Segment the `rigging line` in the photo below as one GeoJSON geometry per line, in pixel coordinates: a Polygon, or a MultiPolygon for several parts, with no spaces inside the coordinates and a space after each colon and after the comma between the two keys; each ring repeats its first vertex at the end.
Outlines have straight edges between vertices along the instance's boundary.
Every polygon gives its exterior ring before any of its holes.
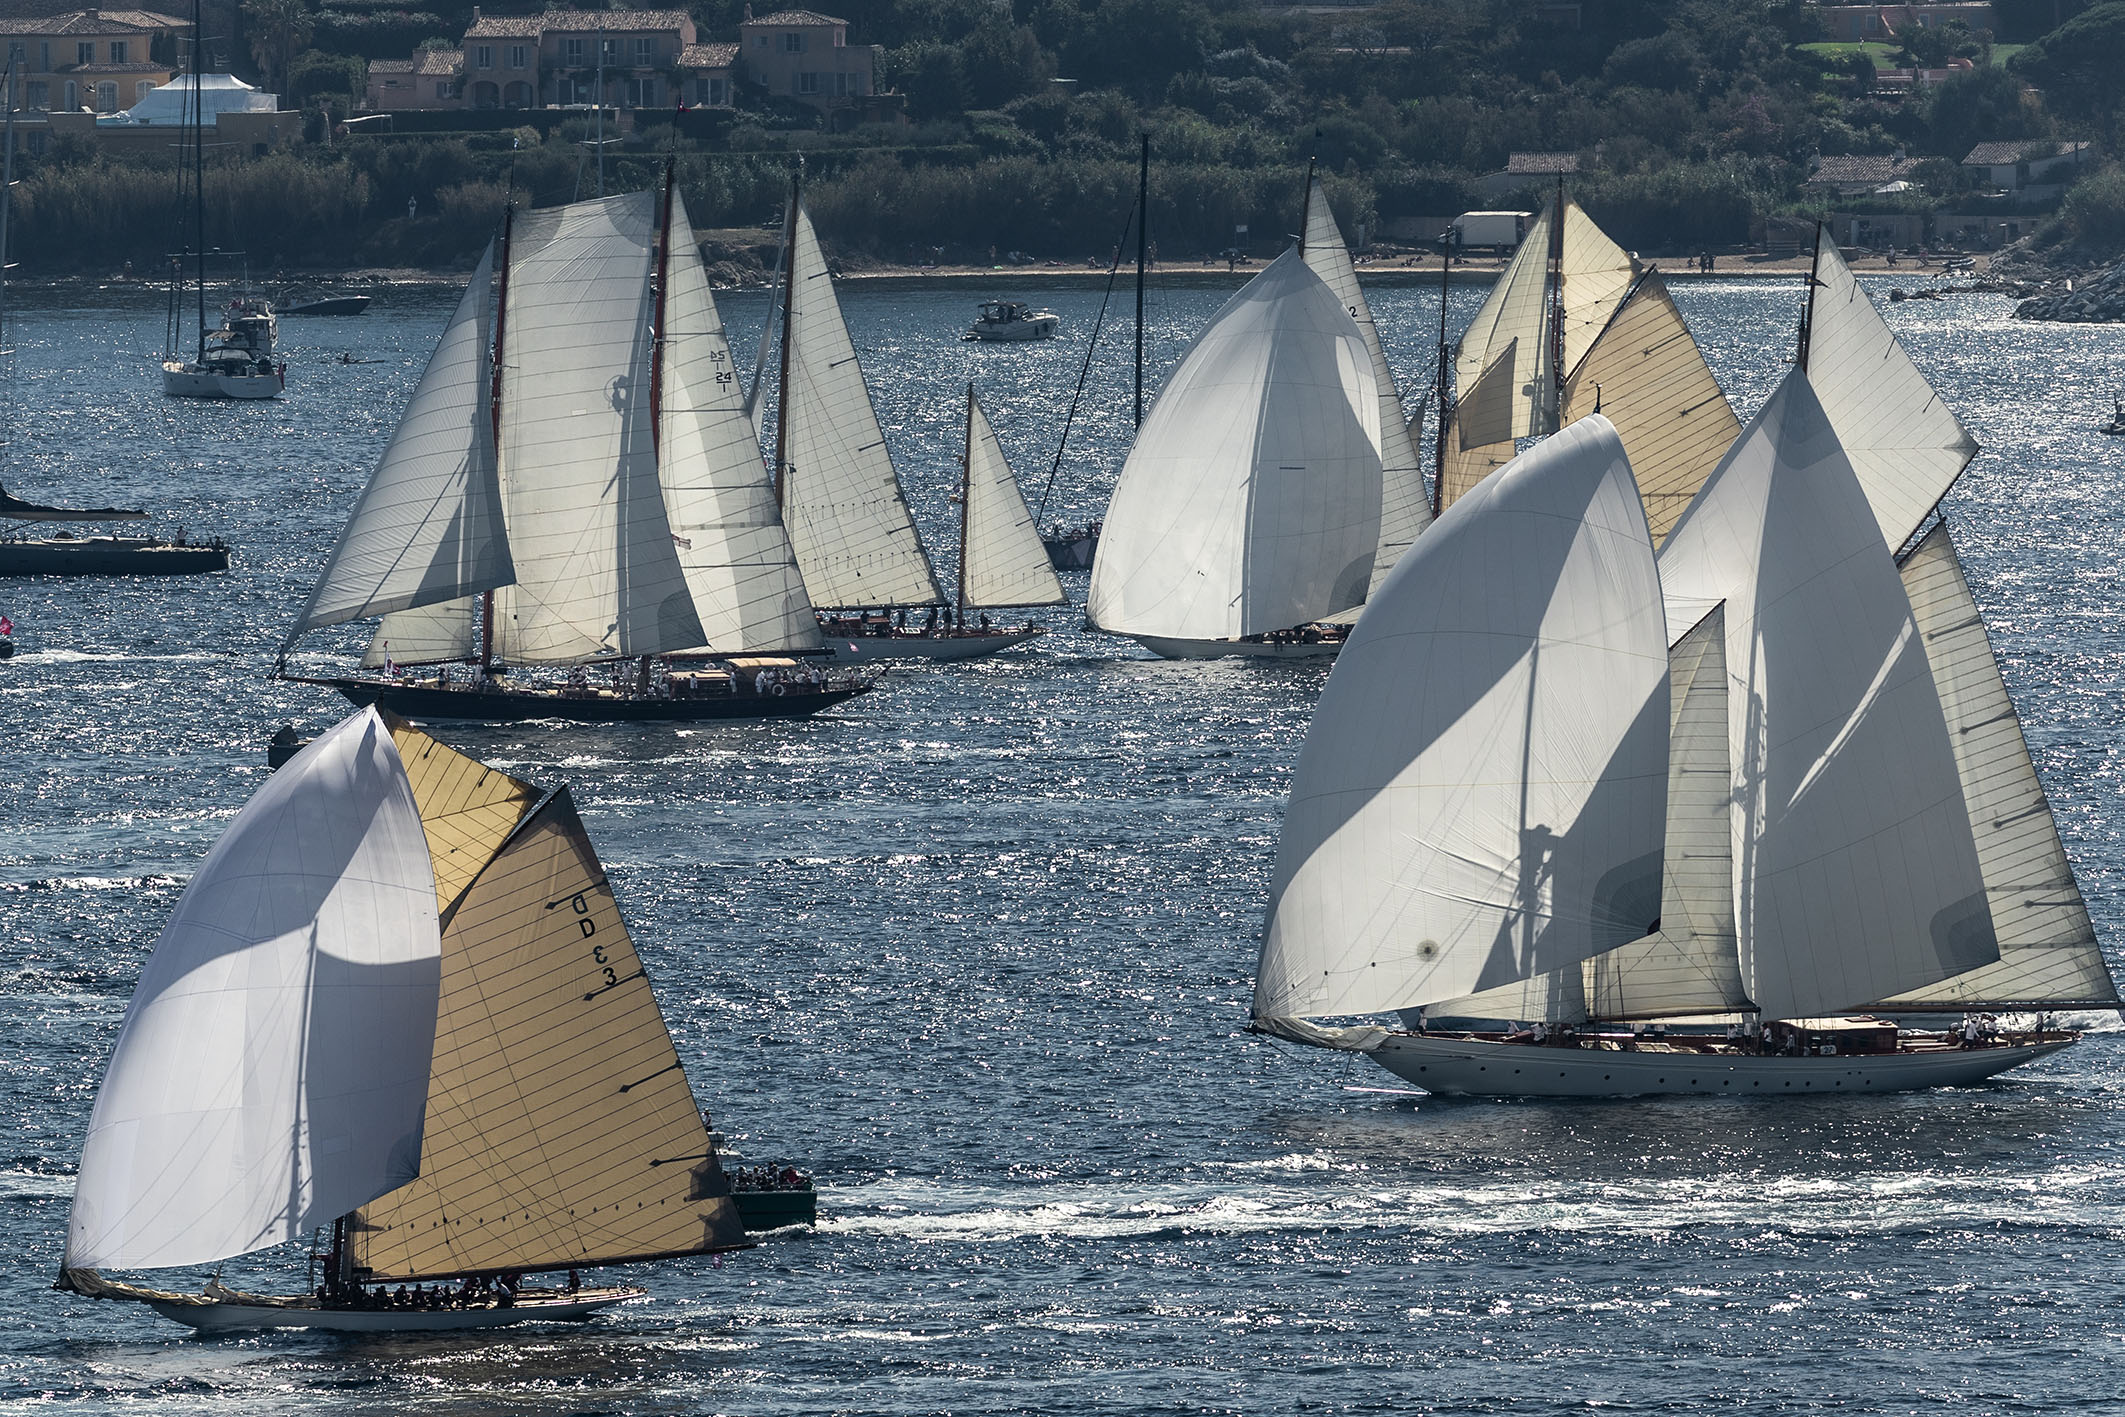
{"type": "Polygon", "coordinates": [[[1115,246],[1106,289],[1082,363],[1079,378],[1066,418],[1064,427],[1034,522],[1036,529],[1043,518],[1067,445],[1067,441],[1089,373],[1089,368],[1096,350],[1098,339],[1118,276],[1121,254],[1140,215],[1137,207],[1133,207],[1115,246]]]}

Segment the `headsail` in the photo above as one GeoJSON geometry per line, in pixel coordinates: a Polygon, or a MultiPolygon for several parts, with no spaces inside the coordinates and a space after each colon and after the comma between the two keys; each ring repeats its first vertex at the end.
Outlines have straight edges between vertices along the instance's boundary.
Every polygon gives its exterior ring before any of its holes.
{"type": "Polygon", "coordinates": [[[1457,409],[1461,446],[1471,447],[1550,433],[1556,429],[1556,381],[1551,338],[1552,305],[1548,279],[1554,212],[1546,208],[1538,217],[1462,337],[1454,378],[1461,397],[1457,409]],[[1488,397],[1477,396],[1479,385],[1489,389],[1488,397]]]}
{"type": "Polygon", "coordinates": [[[1559,288],[1557,302],[1561,318],[1562,376],[1567,377],[1576,369],[1606,327],[1639,273],[1635,260],[1602,231],[1573,199],[1565,198],[1562,205],[1564,223],[1558,271],[1559,288]]]}
{"type": "Polygon", "coordinates": [[[1912,362],[1856,280],[1826,226],[1819,230],[1803,367],[1893,552],[1901,549],[1975,456],[1979,447],[1912,362]]]}
{"type": "Polygon", "coordinates": [[[901,489],[834,291],[830,272],[803,203],[793,203],[790,269],[787,287],[789,317],[788,380],[780,402],[786,463],[781,469],[783,514],[812,602],[826,607],[875,607],[939,603],[942,599],[901,489]]]}
{"type": "Polygon", "coordinates": [[[1999,951],[1942,710],[1910,607],[1850,466],[1804,372],[1789,374],[1676,525],[1659,557],[1670,623],[1687,623],[1725,599],[1738,953],[1745,985],[1767,1019],[1817,1016],[1861,1005],[1991,963],[1999,951]]]}
{"type": "Polygon", "coordinates": [[[2111,1005],[2119,999],[2097,938],[1945,522],[1928,532],[1904,563],[1902,573],[1947,721],[2001,953],[1999,962],[1886,1001],[1905,1008],[1937,1003],[1946,1009],[2012,1005],[2111,1005]]]}
{"type": "Polygon", "coordinates": [[[297,1238],[412,1178],[421,1167],[423,1114],[437,1010],[439,955],[437,907],[429,850],[405,769],[381,716],[368,709],[323,735],[266,782],[217,843],[181,898],[137,985],[95,1105],[77,1182],[64,1264],[68,1267],[169,1267],[208,1263],[297,1238]]]}
{"type": "Polygon", "coordinates": [[[1301,248],[1306,261],[1355,321],[1370,356],[1381,408],[1379,449],[1382,466],[1382,508],[1378,552],[1368,590],[1376,589],[1405,550],[1431,522],[1430,508],[1411,428],[1372,315],[1320,181],[1310,176],[1301,248]]]}
{"type": "Polygon", "coordinates": [[[960,602],[966,608],[1066,604],[1067,598],[1004,451],[970,386],[968,393],[968,424],[960,602]]]}
{"type": "Polygon", "coordinates": [[[1574,419],[1599,410],[1610,418],[1623,441],[1646,506],[1649,525],[1658,547],[1738,436],[1741,428],[1658,273],[1639,282],[1570,376],[1565,393],[1566,417],[1574,419]]]}
{"type": "Polygon", "coordinates": [[[641,655],[700,647],[707,640],[676,553],[660,484],[650,385],[654,312],[653,275],[658,193],[646,191],[529,213],[516,219],[511,237],[502,377],[501,479],[516,583],[497,594],[495,652],[526,662],[572,662],[604,654],[641,655]]]}
{"type": "Polygon", "coordinates": [[[710,1251],[742,1244],[742,1229],[676,1052],[603,870],[564,788],[533,810],[457,899],[444,923],[442,996],[428,1097],[427,1144],[419,1179],[363,1208],[348,1227],[357,1278],[410,1280],[485,1271],[550,1269],[710,1251]]]}
{"type": "Polygon", "coordinates": [[[1415,1007],[1559,970],[1645,935],[1659,909],[1662,832],[1667,782],[1668,654],[1659,583],[1641,506],[1619,439],[1598,415],[1578,423],[1515,460],[1457,504],[1413,547],[1360,619],[1331,673],[1296,771],[1282,836],[1254,1003],[1256,1017],[1339,1015],[1415,1007]]]}
{"type": "Polygon", "coordinates": [[[446,601],[503,586],[514,576],[503,520],[493,443],[490,393],[493,248],[489,244],[393,435],[287,638],[288,645],[310,629],[446,601]]]}
{"type": "Polygon", "coordinates": [[[360,662],[363,668],[380,668],[389,665],[413,665],[468,662],[478,657],[482,606],[475,596],[392,613],[383,617],[360,662]]]}
{"type": "Polygon", "coordinates": [[[672,538],[708,647],[723,651],[816,648],[820,641],[816,622],[744,400],[724,329],[682,200],[671,192],[663,324],[660,337],[663,364],[659,471],[672,538]]]}
{"type": "Polygon", "coordinates": [[[1381,504],[1377,424],[1380,408],[1369,356],[1356,328],[1333,295],[1293,249],[1277,259],[1230,300],[1196,339],[1145,420],[1121,474],[1102,531],[1088,598],[1088,619],[1109,632],[1218,640],[1289,628],[1358,604],[1365,598],[1377,553],[1381,504]]]}

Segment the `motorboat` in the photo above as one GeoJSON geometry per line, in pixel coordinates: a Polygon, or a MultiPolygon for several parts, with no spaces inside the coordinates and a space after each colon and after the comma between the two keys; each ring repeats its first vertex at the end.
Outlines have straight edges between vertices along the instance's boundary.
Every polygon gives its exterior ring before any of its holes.
{"type": "Polygon", "coordinates": [[[1050,339],[1056,337],[1061,317],[1050,311],[1033,309],[1022,301],[988,301],[980,306],[980,315],[963,337],[969,340],[1009,342],[1050,339]]]}

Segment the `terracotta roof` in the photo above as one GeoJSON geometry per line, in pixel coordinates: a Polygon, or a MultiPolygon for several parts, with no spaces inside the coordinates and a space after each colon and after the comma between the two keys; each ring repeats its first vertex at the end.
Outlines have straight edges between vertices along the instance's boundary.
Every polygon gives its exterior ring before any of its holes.
{"type": "Polygon", "coordinates": [[[806,10],[791,9],[743,22],[741,28],[749,25],[768,26],[844,26],[848,24],[846,20],[806,10]]]}
{"type": "Polygon", "coordinates": [[[1886,183],[1909,177],[1918,167],[1917,161],[1894,154],[1824,156],[1808,179],[1809,184],[1853,184],[1886,183]]]}
{"type": "Polygon", "coordinates": [[[438,77],[448,77],[456,75],[463,66],[464,55],[462,50],[424,50],[416,53],[413,63],[413,71],[417,76],[438,77]]]}
{"type": "Polygon", "coordinates": [[[414,62],[410,59],[401,60],[395,59],[378,59],[369,61],[368,73],[373,76],[379,75],[410,74],[414,71],[414,62]]]}
{"type": "Polygon", "coordinates": [[[1577,153],[1562,152],[1525,152],[1510,154],[1506,170],[1507,174],[1535,176],[1577,173],[1581,169],[1577,153]]]}
{"type": "Polygon", "coordinates": [[[549,10],[537,15],[525,16],[483,16],[466,31],[466,38],[541,38],[544,34],[558,32],[593,33],[602,27],[608,33],[680,30],[689,23],[689,16],[682,10],[549,10]]]}
{"type": "Polygon", "coordinates": [[[60,71],[70,75],[123,74],[174,74],[172,65],[149,61],[111,64],[112,63],[66,66],[60,71]]]}
{"type": "Polygon", "coordinates": [[[100,35],[125,35],[162,30],[184,29],[189,23],[166,15],[143,11],[108,11],[100,12],[76,11],[54,15],[0,19],[0,34],[65,37],[100,35]]]}
{"type": "Polygon", "coordinates": [[[685,47],[680,56],[679,67],[691,69],[714,69],[729,68],[735,63],[740,47],[735,43],[702,43],[685,47]]]}
{"type": "Polygon", "coordinates": [[[2058,157],[2074,155],[2090,147],[2086,142],[2059,143],[2023,140],[1981,143],[1976,145],[1962,161],[1962,165],[1983,166],[2006,165],[2023,161],[2025,154],[2035,154],[2030,160],[2048,161],[2058,157]]]}

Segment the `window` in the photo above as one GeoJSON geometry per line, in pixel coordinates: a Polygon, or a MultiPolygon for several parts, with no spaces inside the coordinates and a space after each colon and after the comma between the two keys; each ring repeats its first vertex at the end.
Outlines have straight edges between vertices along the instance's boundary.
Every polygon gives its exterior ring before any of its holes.
{"type": "Polygon", "coordinates": [[[712,106],[720,106],[727,101],[725,92],[726,86],[726,81],[721,79],[711,79],[706,81],[707,97],[707,103],[712,106]]]}
{"type": "Polygon", "coordinates": [[[646,37],[637,37],[634,41],[634,64],[638,67],[652,67],[655,62],[655,44],[653,39],[646,37]]]}
{"type": "Polygon", "coordinates": [[[585,40],[573,37],[563,41],[564,57],[566,62],[572,65],[580,65],[584,62],[585,52],[585,40]]]}
{"type": "Polygon", "coordinates": [[[655,78],[637,78],[627,81],[625,99],[627,106],[634,108],[650,108],[656,106],[657,92],[657,84],[655,78]]]}
{"type": "Polygon", "coordinates": [[[122,64],[128,62],[128,44],[124,41],[113,41],[110,45],[111,60],[112,64],[122,64]]]}
{"type": "Polygon", "coordinates": [[[76,64],[86,66],[94,63],[94,43],[89,41],[77,42],[76,64]]]}
{"type": "Polygon", "coordinates": [[[756,37],[756,47],[768,47],[770,43],[769,37],[763,34],[756,37]]]}
{"type": "Polygon", "coordinates": [[[620,63],[620,43],[618,39],[609,38],[602,40],[601,49],[602,60],[605,64],[616,66],[620,63]]]}
{"type": "Polygon", "coordinates": [[[44,81],[32,81],[26,85],[26,106],[33,110],[46,110],[49,105],[49,83],[44,81]]]}
{"type": "Polygon", "coordinates": [[[52,60],[52,49],[49,41],[42,41],[39,46],[40,52],[39,66],[41,70],[49,72],[53,67],[52,60]]]}
{"type": "Polygon", "coordinates": [[[519,44],[509,46],[507,52],[508,68],[515,70],[522,70],[528,67],[528,50],[527,46],[519,44]]]}
{"type": "Polygon", "coordinates": [[[10,44],[9,56],[11,62],[27,63],[27,46],[25,42],[13,40],[10,44]]]}
{"type": "Polygon", "coordinates": [[[782,37],[782,50],[787,53],[801,53],[805,51],[805,35],[801,32],[786,32],[782,37]]]}
{"type": "Polygon", "coordinates": [[[491,46],[485,45],[474,46],[473,54],[475,67],[483,70],[493,68],[493,50],[491,46]]]}
{"type": "Polygon", "coordinates": [[[813,71],[801,71],[796,75],[795,92],[801,95],[818,94],[820,74],[813,71]]]}
{"type": "Polygon", "coordinates": [[[838,49],[846,46],[846,30],[838,27],[833,31],[833,46],[838,49]]]}
{"type": "Polygon", "coordinates": [[[67,81],[64,87],[64,110],[70,112],[79,111],[80,104],[77,84],[73,81],[67,81]]]}
{"type": "Polygon", "coordinates": [[[156,85],[152,80],[143,80],[136,83],[135,90],[135,102],[143,101],[156,85]]]}
{"type": "Polygon", "coordinates": [[[101,113],[115,113],[118,109],[118,85],[114,82],[107,82],[98,83],[96,90],[96,101],[97,111],[101,113]]]}

